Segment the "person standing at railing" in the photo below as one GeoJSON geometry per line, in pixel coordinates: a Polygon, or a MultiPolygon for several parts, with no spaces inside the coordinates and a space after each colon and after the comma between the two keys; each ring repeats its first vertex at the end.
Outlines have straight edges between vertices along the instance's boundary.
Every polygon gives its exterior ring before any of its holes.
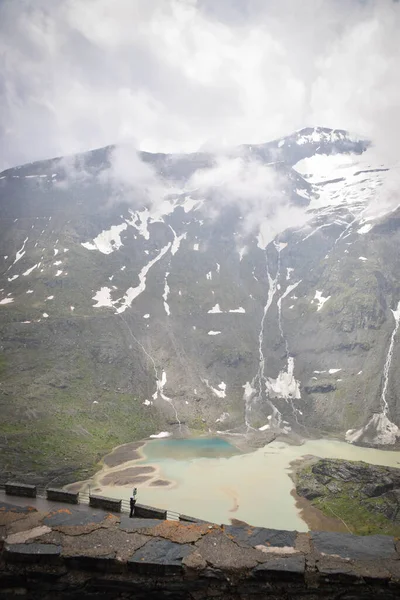
{"type": "Polygon", "coordinates": [[[136,502],[137,488],[133,488],[133,493],[130,499],[130,512],[129,517],[132,518],[134,514],[134,511],[136,502]]]}

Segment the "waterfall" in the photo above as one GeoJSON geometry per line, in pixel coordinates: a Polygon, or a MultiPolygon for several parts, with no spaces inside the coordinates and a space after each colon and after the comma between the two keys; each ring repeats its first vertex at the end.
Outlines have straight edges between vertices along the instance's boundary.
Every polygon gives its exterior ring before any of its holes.
{"type": "Polygon", "coordinates": [[[396,310],[392,310],[393,315],[395,320],[395,326],[393,330],[388,351],[385,363],[383,376],[384,380],[382,391],[381,400],[381,405],[384,416],[387,416],[388,408],[388,404],[386,398],[389,377],[389,373],[393,355],[394,343],[396,334],[398,330],[400,322],[400,302],[399,300],[396,310]]]}

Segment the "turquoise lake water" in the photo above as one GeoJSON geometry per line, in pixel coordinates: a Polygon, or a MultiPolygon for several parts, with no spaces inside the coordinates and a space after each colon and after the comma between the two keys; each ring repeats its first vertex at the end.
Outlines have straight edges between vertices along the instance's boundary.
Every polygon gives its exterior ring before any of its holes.
{"type": "Polygon", "coordinates": [[[291,468],[289,463],[306,455],[353,460],[363,460],[368,463],[400,467],[400,452],[358,447],[338,440],[326,439],[304,441],[302,445],[296,446],[277,440],[267,446],[248,453],[242,453],[225,439],[205,436],[200,438],[151,440],[142,447],[142,458],[129,460],[112,468],[105,466],[89,481],[83,484],[106,496],[129,499],[133,485],[138,488],[138,501],[145,504],[186,514],[219,523],[229,523],[232,518],[242,520],[254,525],[282,529],[295,529],[305,532],[308,528],[301,517],[292,495],[293,483],[289,475],[291,468]],[[131,468],[152,464],[156,470],[148,481],[121,485],[103,484],[102,480],[105,476],[122,474],[131,468]],[[152,486],[152,482],[158,479],[169,480],[170,486],[152,486]]]}
{"type": "Polygon", "coordinates": [[[202,458],[208,458],[212,459],[219,458],[228,458],[242,453],[239,450],[225,439],[221,438],[205,438],[173,439],[165,439],[155,440],[145,446],[146,462],[151,463],[156,460],[158,463],[170,460],[185,461],[202,458]]]}

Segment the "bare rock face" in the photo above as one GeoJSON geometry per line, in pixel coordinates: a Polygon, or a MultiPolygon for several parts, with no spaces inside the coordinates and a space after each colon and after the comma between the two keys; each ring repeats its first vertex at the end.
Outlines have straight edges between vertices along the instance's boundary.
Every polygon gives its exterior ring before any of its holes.
{"type": "Polygon", "coordinates": [[[109,147],[68,159],[55,159],[18,167],[0,174],[0,260],[2,264],[0,287],[0,445],[7,474],[41,473],[37,480],[86,478],[85,470],[114,446],[150,435],[216,431],[307,434],[308,428],[343,434],[350,443],[375,445],[397,445],[400,419],[397,327],[399,322],[400,268],[396,253],[400,242],[399,211],[372,211],[390,171],[375,158],[369,144],[342,131],[316,127],[261,145],[243,146],[222,157],[232,170],[234,184],[220,173],[221,158],[206,153],[176,156],[144,153],[137,154],[156,187],[119,171],[121,148],[109,147]]]}

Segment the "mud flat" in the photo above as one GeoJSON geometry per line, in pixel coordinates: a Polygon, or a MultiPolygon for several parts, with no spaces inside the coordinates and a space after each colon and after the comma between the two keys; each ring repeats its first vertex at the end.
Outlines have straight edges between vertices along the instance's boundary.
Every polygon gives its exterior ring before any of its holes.
{"type": "Polygon", "coordinates": [[[117,447],[110,453],[104,456],[102,461],[106,466],[111,468],[125,463],[134,460],[138,460],[143,457],[142,453],[138,451],[145,445],[146,441],[142,441],[140,442],[134,442],[122,445],[117,447]]]}
{"type": "Polygon", "coordinates": [[[217,523],[230,523],[233,519],[257,526],[279,529],[305,531],[309,529],[324,529],[330,531],[345,531],[343,523],[339,520],[322,514],[317,508],[310,506],[306,500],[297,497],[291,475],[298,461],[309,455],[322,458],[341,458],[349,460],[361,460],[373,464],[399,467],[400,452],[359,447],[334,439],[320,439],[308,440],[296,445],[292,439],[289,444],[278,438],[265,446],[251,451],[245,444],[242,451],[238,449],[238,436],[232,436],[232,443],[225,438],[203,437],[199,438],[151,440],[139,448],[115,449],[119,452],[118,462],[127,455],[127,462],[109,466],[110,460],[103,461],[101,470],[88,482],[81,483],[82,489],[98,489],[101,494],[116,498],[129,499],[133,485],[138,488],[138,502],[187,514],[217,523]],[[135,486],[134,477],[147,477],[146,481],[140,482],[135,486]],[[139,452],[140,458],[132,459],[132,452],[139,452]],[[152,470],[138,471],[138,469],[151,468],[152,470]]]}

